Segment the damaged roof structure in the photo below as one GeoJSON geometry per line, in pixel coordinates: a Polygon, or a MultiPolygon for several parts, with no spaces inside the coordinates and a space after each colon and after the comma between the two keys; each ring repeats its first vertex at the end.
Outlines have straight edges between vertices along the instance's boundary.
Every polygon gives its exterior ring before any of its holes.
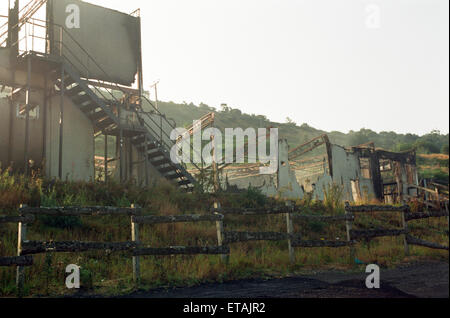
{"type": "Polygon", "coordinates": [[[374,144],[369,144],[352,147],[344,147],[330,143],[328,135],[322,135],[290,150],[286,140],[281,140],[279,144],[278,173],[271,175],[258,175],[257,165],[239,167],[225,171],[224,187],[235,187],[243,189],[250,185],[259,188],[264,193],[270,196],[278,196],[292,199],[303,198],[308,195],[317,200],[323,200],[326,193],[333,186],[338,186],[345,200],[354,202],[369,201],[375,199],[382,202],[392,203],[401,201],[417,195],[418,176],[416,166],[416,155],[414,150],[406,152],[397,153],[375,148],[374,144]]]}

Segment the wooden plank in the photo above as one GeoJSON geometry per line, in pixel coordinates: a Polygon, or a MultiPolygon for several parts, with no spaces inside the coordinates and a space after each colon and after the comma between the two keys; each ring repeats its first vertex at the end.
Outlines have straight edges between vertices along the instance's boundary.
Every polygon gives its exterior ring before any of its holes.
{"type": "Polygon", "coordinates": [[[16,256],[14,257],[0,257],[0,266],[4,267],[11,266],[29,266],[33,265],[33,257],[31,256],[16,256]]]}
{"type": "MultiPolygon", "coordinates": [[[[402,222],[403,229],[405,234],[408,232],[408,224],[406,218],[407,210],[401,214],[402,222]]],[[[404,240],[404,248],[405,256],[409,256],[409,247],[407,239],[405,235],[404,240]]]]}
{"type": "Polygon", "coordinates": [[[159,216],[133,216],[132,219],[133,222],[139,224],[153,224],[172,223],[195,222],[200,222],[207,221],[214,222],[223,220],[223,215],[217,214],[211,215],[181,215],[159,216]]]}
{"type": "MultiPolygon", "coordinates": [[[[220,247],[225,246],[224,241],[224,225],[223,216],[221,213],[222,219],[217,221],[216,222],[216,227],[218,246],[220,247]]],[[[221,254],[221,260],[224,264],[228,264],[229,262],[229,253],[225,254],[221,254]]],[[[215,203],[214,201],[214,209],[220,209],[221,205],[220,206],[220,202],[216,201],[215,203]]],[[[215,212],[214,213],[214,214],[219,215],[219,213],[215,212]]]]}
{"type": "Polygon", "coordinates": [[[190,247],[181,246],[177,247],[173,247],[151,248],[142,248],[136,249],[132,254],[136,256],[155,255],[187,255],[204,254],[219,255],[230,254],[230,249],[226,246],[210,246],[200,247],[196,246],[190,247]]]}
{"type": "MultiPolygon", "coordinates": [[[[17,256],[20,257],[24,255],[23,250],[23,245],[26,241],[27,231],[27,224],[25,223],[19,222],[18,225],[18,233],[17,252],[17,256]]],[[[16,271],[16,287],[18,291],[18,297],[22,297],[23,293],[24,281],[24,267],[22,266],[17,266],[16,271]]],[[[23,204],[19,207],[22,208],[26,208],[27,206],[23,204]]]]}
{"type": "Polygon", "coordinates": [[[410,210],[408,205],[399,206],[385,205],[362,205],[356,206],[346,205],[345,210],[348,212],[353,212],[351,213],[358,212],[401,212],[410,210]]]}
{"type": "Polygon", "coordinates": [[[35,220],[35,219],[34,215],[29,215],[25,216],[0,216],[0,224],[11,223],[20,223],[29,224],[34,222],[35,220]]]}
{"type": "Polygon", "coordinates": [[[130,251],[137,247],[138,244],[135,242],[91,242],[69,241],[50,242],[34,241],[29,241],[23,243],[22,255],[28,255],[46,253],[50,252],[54,253],[69,252],[83,252],[94,251],[99,250],[107,252],[111,252],[130,251]]]}
{"type": "Polygon", "coordinates": [[[409,213],[405,213],[405,220],[408,221],[420,219],[430,218],[437,217],[447,217],[449,216],[448,212],[444,211],[431,211],[429,212],[421,212],[409,213]]]}
{"type": "Polygon", "coordinates": [[[417,185],[411,184],[406,185],[411,188],[415,188],[419,190],[420,190],[433,194],[435,194],[435,190],[429,189],[425,187],[422,187],[417,185]]]}
{"type": "Polygon", "coordinates": [[[331,222],[348,221],[352,221],[355,219],[354,215],[350,214],[333,216],[311,215],[293,214],[292,214],[291,218],[295,221],[316,221],[331,222]]]}
{"type": "MultiPolygon", "coordinates": [[[[133,273],[133,277],[134,283],[138,286],[140,282],[140,261],[139,257],[135,256],[132,257],[133,273]]],[[[132,242],[134,242],[139,245],[139,224],[134,221],[134,216],[132,216],[131,219],[131,230],[132,242]]],[[[135,208],[134,204],[130,207],[135,208]]]]}
{"type": "Polygon", "coordinates": [[[33,214],[36,215],[64,216],[84,216],[107,215],[129,215],[127,216],[136,215],[140,215],[143,209],[137,208],[136,209],[130,208],[115,207],[99,206],[93,206],[91,207],[30,207],[20,208],[19,211],[21,215],[33,214]]]}
{"type": "Polygon", "coordinates": [[[240,208],[216,208],[212,209],[212,212],[217,213],[219,213],[227,215],[262,215],[279,214],[292,213],[292,209],[288,207],[276,207],[272,208],[268,208],[266,209],[258,208],[251,208],[246,209],[240,208]]]}
{"type": "Polygon", "coordinates": [[[399,236],[404,234],[408,232],[403,229],[384,229],[378,228],[380,229],[360,230],[352,230],[350,231],[350,235],[352,240],[361,239],[367,239],[379,237],[390,236],[399,236]]]}
{"type": "Polygon", "coordinates": [[[224,241],[226,244],[233,243],[241,242],[256,241],[276,241],[287,240],[293,237],[286,233],[274,232],[249,232],[226,231],[224,234],[224,241]]]}
{"type": "Polygon", "coordinates": [[[330,247],[334,248],[350,246],[354,245],[356,243],[353,241],[337,241],[317,240],[297,240],[292,242],[292,246],[295,247],[303,247],[307,248],[322,247],[330,247]]]}
{"type": "MultiPolygon", "coordinates": [[[[353,219],[351,220],[345,220],[347,244],[348,243],[352,242],[351,233],[351,232],[353,225],[354,220],[354,215],[350,212],[349,213],[348,209],[350,205],[348,201],[345,204],[345,215],[348,217],[352,217],[353,219]]],[[[349,251],[349,264],[355,264],[354,259],[355,261],[356,254],[356,250],[354,246],[350,246],[349,251]]]]}
{"type": "Polygon", "coordinates": [[[406,239],[408,243],[408,244],[413,245],[422,246],[434,249],[438,249],[449,250],[449,248],[448,246],[444,246],[439,244],[427,241],[408,235],[406,235],[406,239]]]}
{"type": "MultiPolygon", "coordinates": [[[[293,237],[294,233],[294,229],[292,217],[292,213],[286,213],[285,215],[286,219],[287,233],[289,239],[288,240],[288,248],[290,263],[293,264],[295,263],[295,251],[292,244],[292,240],[289,238],[293,237]]],[[[294,205],[291,201],[287,201],[286,204],[287,207],[292,210],[294,205]]]]}

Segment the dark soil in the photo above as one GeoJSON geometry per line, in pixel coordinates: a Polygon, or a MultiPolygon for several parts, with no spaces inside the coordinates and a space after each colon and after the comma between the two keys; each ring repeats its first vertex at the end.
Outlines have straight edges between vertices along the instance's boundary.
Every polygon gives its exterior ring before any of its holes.
{"type": "Polygon", "coordinates": [[[353,272],[325,271],[312,273],[307,275],[266,280],[258,279],[244,280],[222,283],[205,284],[193,287],[179,288],[169,290],[165,289],[157,289],[149,291],[139,291],[124,297],[131,298],[417,298],[449,298],[449,264],[445,262],[429,261],[427,262],[418,262],[399,266],[393,269],[381,269],[380,277],[381,281],[380,289],[368,289],[365,285],[366,274],[363,267],[360,272],[353,272]]]}

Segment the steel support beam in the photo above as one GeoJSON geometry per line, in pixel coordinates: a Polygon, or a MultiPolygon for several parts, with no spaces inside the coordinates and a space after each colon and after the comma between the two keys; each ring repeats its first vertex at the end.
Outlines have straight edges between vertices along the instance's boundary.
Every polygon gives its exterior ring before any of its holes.
{"type": "Polygon", "coordinates": [[[24,158],[24,170],[25,176],[29,176],[29,125],[30,115],[30,111],[31,83],[31,58],[30,54],[27,58],[27,77],[26,100],[26,114],[25,131],[25,135],[24,158]]]}
{"type": "Polygon", "coordinates": [[[61,79],[60,100],[60,113],[59,134],[59,158],[58,175],[60,180],[62,180],[63,176],[63,137],[64,115],[64,95],[65,87],[64,78],[65,74],[63,65],[62,67],[61,65],[61,79]]]}

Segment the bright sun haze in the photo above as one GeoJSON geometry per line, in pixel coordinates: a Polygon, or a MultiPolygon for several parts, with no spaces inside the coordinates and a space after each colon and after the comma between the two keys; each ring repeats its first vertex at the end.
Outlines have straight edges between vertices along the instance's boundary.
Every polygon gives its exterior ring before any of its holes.
{"type": "Polygon", "coordinates": [[[159,80],[158,98],[165,101],[203,103],[218,108],[223,103],[247,113],[266,115],[271,121],[284,122],[288,116],[298,124],[306,123],[321,130],[346,132],[366,128],[378,131],[424,134],[436,129],[444,133],[449,132],[449,33],[448,0],[369,1],[359,0],[303,0],[153,0],[149,1],[129,0],[89,0],[89,2],[130,13],[141,7],[143,48],[144,82],[147,90],[154,81],[159,80]],[[371,28],[366,25],[371,4],[376,4],[379,9],[379,28],[371,28]]]}

